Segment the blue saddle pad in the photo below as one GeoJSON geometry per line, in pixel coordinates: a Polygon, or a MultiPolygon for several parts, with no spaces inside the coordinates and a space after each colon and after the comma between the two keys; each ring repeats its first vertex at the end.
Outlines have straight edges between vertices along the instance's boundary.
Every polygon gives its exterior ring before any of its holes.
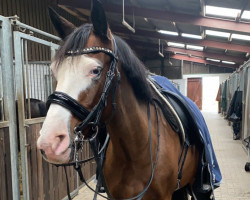
{"type": "MultiPolygon", "coordinates": [[[[212,143],[208,129],[205,121],[199,109],[194,102],[187,97],[181,94],[179,90],[166,78],[161,76],[153,76],[150,78],[152,78],[162,87],[166,90],[173,92],[181,97],[188,105],[193,114],[200,132],[200,134],[204,144],[205,144],[204,147],[206,159],[208,163],[208,166],[210,174],[211,186],[213,190],[215,187],[219,187],[220,183],[221,183],[222,177],[216,157],[214,151],[212,143]]],[[[201,166],[204,163],[200,163],[201,166]]]]}

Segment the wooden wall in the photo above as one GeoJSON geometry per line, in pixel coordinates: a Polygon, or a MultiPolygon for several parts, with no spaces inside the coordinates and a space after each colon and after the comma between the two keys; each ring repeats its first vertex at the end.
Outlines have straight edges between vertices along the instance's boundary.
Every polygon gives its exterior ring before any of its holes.
{"type": "Polygon", "coordinates": [[[193,74],[205,74],[214,73],[212,74],[219,73],[231,73],[235,70],[234,69],[222,67],[218,67],[209,65],[207,65],[185,61],[183,61],[183,67],[181,70],[181,60],[178,60],[165,58],[163,62],[162,63],[162,58],[157,58],[159,59],[144,60],[144,63],[149,70],[154,73],[165,76],[170,79],[182,79],[182,75],[193,74]]]}
{"type": "MultiPolygon", "coordinates": [[[[33,199],[59,200],[63,198],[67,195],[66,184],[66,178],[65,173],[63,167],[58,167],[54,166],[43,160],[40,151],[36,147],[36,143],[42,124],[34,124],[29,126],[26,130],[27,130],[27,144],[30,144],[27,148],[28,154],[28,161],[29,183],[30,199],[33,199]]],[[[77,187],[77,177],[76,172],[73,167],[67,167],[66,171],[68,176],[70,191],[74,191],[77,187]]],[[[91,161],[82,166],[83,174],[87,181],[91,177],[95,174],[95,165],[91,161]]],[[[85,145],[81,158],[85,159],[93,156],[89,149],[89,145],[85,145]]]]}
{"type": "MultiPolygon", "coordinates": [[[[30,188],[30,199],[38,199],[59,200],[66,196],[66,183],[64,171],[62,167],[58,168],[49,164],[42,159],[41,154],[36,148],[36,142],[41,128],[41,124],[34,124],[27,127],[27,139],[29,184],[30,188]]],[[[19,21],[36,28],[55,35],[57,34],[49,18],[47,6],[48,7],[50,0],[0,0],[0,15],[7,17],[16,15],[19,17],[19,21]]],[[[9,136],[8,128],[4,128],[0,130],[0,200],[11,200],[12,197],[10,159],[9,136]]],[[[28,42],[28,57],[29,61],[48,61],[51,59],[50,52],[50,48],[30,42],[28,42]]],[[[67,170],[70,186],[70,190],[72,191],[77,188],[76,173],[73,168],[73,167],[68,167],[67,170]]],[[[90,161],[82,167],[85,178],[88,179],[95,174],[95,165],[90,161]]],[[[78,19],[60,8],[56,8],[57,12],[77,26],[81,25],[83,23],[78,19]]],[[[80,158],[89,158],[91,154],[88,144],[86,145],[80,158]]],[[[33,35],[45,40],[49,40],[50,39],[36,34],[33,35]]]]}
{"type": "MultiPolygon", "coordinates": [[[[52,34],[56,34],[56,32],[51,22],[50,21],[48,13],[48,9],[47,9],[50,3],[50,0],[0,0],[0,15],[6,16],[7,17],[16,15],[19,16],[19,20],[23,23],[27,24],[34,27],[52,34]]],[[[63,9],[57,8],[58,13],[76,25],[81,25],[82,22],[80,20],[64,11],[63,9]]]]}
{"type": "MultiPolygon", "coordinates": [[[[0,14],[7,17],[16,15],[19,17],[19,21],[26,24],[54,35],[58,35],[52,24],[50,20],[47,7],[50,5],[50,0],[0,0],[0,14]]],[[[51,60],[51,56],[49,48],[42,45],[36,44],[32,42],[28,42],[28,57],[29,61],[47,61],[51,60]]],[[[56,11],[61,15],[73,23],[77,26],[81,25],[83,23],[73,15],[71,15],[61,8],[55,7],[56,11]]],[[[33,36],[38,36],[39,38],[51,41],[47,38],[36,34],[33,36]]],[[[51,40],[54,42],[59,42],[51,40]]]]}
{"type": "Polygon", "coordinates": [[[11,172],[10,167],[11,166],[10,159],[10,149],[9,144],[10,146],[9,139],[8,128],[3,128],[1,129],[0,130],[0,200],[11,200],[12,198],[11,176],[11,172]]]}

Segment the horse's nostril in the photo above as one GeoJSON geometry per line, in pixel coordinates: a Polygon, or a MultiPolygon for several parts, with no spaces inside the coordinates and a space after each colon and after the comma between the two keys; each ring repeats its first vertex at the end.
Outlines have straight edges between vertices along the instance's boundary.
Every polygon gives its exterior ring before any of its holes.
{"type": "Polygon", "coordinates": [[[58,135],[60,136],[56,136],[60,139],[60,142],[62,142],[66,136],[64,135],[58,135]]]}

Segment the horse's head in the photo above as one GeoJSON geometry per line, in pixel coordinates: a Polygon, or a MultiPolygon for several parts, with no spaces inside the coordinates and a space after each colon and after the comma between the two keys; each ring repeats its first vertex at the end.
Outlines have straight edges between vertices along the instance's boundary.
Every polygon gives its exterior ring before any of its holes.
{"type": "MultiPolygon", "coordinates": [[[[89,118],[89,113],[95,109],[97,105],[104,110],[101,117],[112,113],[111,103],[112,99],[108,94],[115,89],[113,86],[107,87],[107,95],[103,95],[107,78],[111,68],[115,68],[111,70],[115,75],[119,74],[115,64],[114,44],[113,37],[108,27],[105,13],[99,1],[93,0],[93,4],[91,14],[91,18],[93,25],[87,24],[77,28],[52,10],[50,10],[50,14],[53,24],[64,41],[62,46],[58,51],[51,65],[52,72],[57,81],[56,93],[49,99],[49,109],[38,139],[37,144],[38,149],[42,150],[44,156],[49,162],[56,163],[65,163],[69,162],[72,154],[72,137],[70,133],[74,131],[74,128],[85,119],[77,114],[86,114],[85,118],[89,118]],[[78,104],[74,107],[76,111],[72,112],[71,108],[72,104],[78,104]],[[80,106],[85,111],[82,113],[80,111],[80,106]],[[107,99],[108,106],[105,105],[107,99]]],[[[87,122],[86,130],[84,129],[83,134],[87,134],[88,124],[94,122],[98,116],[97,110],[87,122]]],[[[111,82],[114,82],[115,77],[111,82]]],[[[82,126],[86,127],[83,123],[82,126]]]]}

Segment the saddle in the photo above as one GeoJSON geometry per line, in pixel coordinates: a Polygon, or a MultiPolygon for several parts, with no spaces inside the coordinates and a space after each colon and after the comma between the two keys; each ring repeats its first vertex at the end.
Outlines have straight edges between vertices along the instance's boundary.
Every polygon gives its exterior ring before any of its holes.
{"type": "Polygon", "coordinates": [[[188,142],[190,145],[194,145],[198,148],[200,155],[200,159],[199,157],[200,162],[198,168],[196,177],[196,181],[192,187],[192,191],[189,191],[195,195],[197,199],[201,199],[205,200],[210,198],[213,191],[212,190],[210,176],[208,167],[208,163],[206,160],[204,146],[205,145],[201,136],[200,131],[197,124],[194,116],[191,110],[185,101],[177,94],[167,90],[160,86],[155,80],[150,78],[149,81],[153,84],[157,90],[156,92],[161,94],[165,99],[165,101],[168,101],[172,107],[171,109],[160,101],[157,102],[163,113],[165,118],[169,123],[173,130],[177,132],[179,136],[182,143],[188,142]],[[181,129],[178,125],[178,120],[180,120],[184,131],[184,133],[181,133],[181,129]],[[171,111],[172,108],[175,111],[179,119],[176,119],[171,111]]]}
{"type": "Polygon", "coordinates": [[[162,94],[166,101],[168,101],[176,113],[177,113],[179,120],[180,120],[184,130],[184,133],[181,133],[181,129],[178,125],[177,119],[178,121],[178,119],[174,118],[173,114],[170,109],[158,101],[157,102],[160,107],[161,108],[166,119],[169,123],[173,130],[177,132],[180,136],[180,140],[183,142],[187,139],[191,145],[195,144],[198,145],[199,143],[199,139],[200,135],[199,132],[199,128],[198,128],[194,117],[189,107],[183,99],[178,95],[170,91],[168,91],[159,85],[154,79],[150,79],[150,81],[154,84],[155,88],[157,88],[158,92],[162,94]],[[169,113],[171,113],[170,117],[169,113]]]}

